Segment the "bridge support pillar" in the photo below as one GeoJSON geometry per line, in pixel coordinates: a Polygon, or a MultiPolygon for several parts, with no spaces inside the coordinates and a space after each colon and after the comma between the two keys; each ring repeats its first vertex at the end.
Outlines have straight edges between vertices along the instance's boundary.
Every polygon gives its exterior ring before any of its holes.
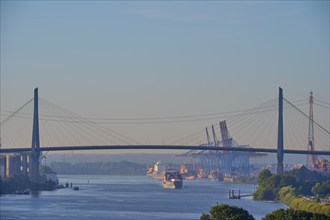
{"type": "Polygon", "coordinates": [[[40,148],[39,133],[39,129],[38,110],[38,88],[35,88],[34,93],[34,106],[33,125],[32,138],[32,142],[31,149],[32,147],[31,154],[32,164],[31,177],[31,181],[34,182],[39,182],[40,180],[40,173],[39,169],[40,163],[40,148]]]}
{"type": "Polygon", "coordinates": [[[279,88],[279,96],[278,115],[278,132],[277,151],[277,175],[283,175],[284,168],[283,167],[283,163],[284,155],[283,151],[284,147],[283,136],[283,92],[282,88],[279,88]]]}

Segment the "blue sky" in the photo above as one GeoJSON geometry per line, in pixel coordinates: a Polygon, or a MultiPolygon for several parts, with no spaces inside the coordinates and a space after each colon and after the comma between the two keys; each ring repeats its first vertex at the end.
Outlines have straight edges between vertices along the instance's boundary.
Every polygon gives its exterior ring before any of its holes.
{"type": "MultiPolygon", "coordinates": [[[[255,1],[210,1],[206,2],[192,1],[169,2],[129,1],[123,2],[117,1],[1,1],[1,109],[15,110],[33,96],[33,87],[39,87],[40,96],[76,113],[89,117],[155,117],[200,114],[230,111],[250,108],[270,99],[276,98],[279,86],[283,87],[285,96],[291,100],[307,98],[311,89],[318,99],[329,102],[329,1],[271,1],[267,2],[255,1]]],[[[162,142],[184,136],[206,126],[209,121],[183,125],[158,127],[141,127],[137,133],[133,128],[117,128],[122,132],[143,142],[162,142]]]]}

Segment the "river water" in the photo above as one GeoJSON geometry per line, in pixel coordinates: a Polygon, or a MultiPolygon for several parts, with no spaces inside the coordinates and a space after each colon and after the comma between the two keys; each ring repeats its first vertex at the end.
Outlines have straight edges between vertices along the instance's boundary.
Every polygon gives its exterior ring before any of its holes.
{"type": "Polygon", "coordinates": [[[54,191],[48,191],[40,192],[38,196],[26,195],[5,195],[0,197],[0,219],[46,219],[55,220],[74,219],[78,220],[105,219],[147,220],[156,219],[170,220],[191,219],[199,219],[200,215],[209,211],[210,207],[218,203],[224,203],[244,208],[250,212],[256,219],[260,219],[268,213],[280,208],[286,208],[285,204],[274,202],[269,202],[253,201],[251,196],[242,198],[239,200],[228,199],[228,193],[230,189],[240,190],[242,194],[250,194],[254,191],[255,185],[251,184],[233,184],[221,182],[215,183],[206,179],[202,180],[184,181],[183,189],[166,189],[162,188],[161,181],[152,179],[146,176],[107,176],[99,175],[95,176],[81,175],[64,175],[59,177],[61,183],[69,182],[81,189],[75,192],[72,188],[67,188],[54,191]]]}

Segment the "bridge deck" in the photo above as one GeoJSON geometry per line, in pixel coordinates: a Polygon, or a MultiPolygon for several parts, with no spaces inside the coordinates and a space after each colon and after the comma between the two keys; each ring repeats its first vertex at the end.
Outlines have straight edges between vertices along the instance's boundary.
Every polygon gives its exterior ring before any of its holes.
{"type": "MultiPolygon", "coordinates": [[[[261,148],[241,148],[225,147],[203,146],[174,145],[102,145],[98,146],[60,146],[44,147],[40,147],[40,151],[64,151],[99,150],[125,150],[129,149],[134,150],[202,150],[223,151],[228,151],[251,152],[276,153],[277,153],[277,149],[261,148]]],[[[305,154],[326,155],[330,155],[330,151],[319,151],[297,150],[287,150],[283,149],[284,153],[289,154],[305,154]]],[[[8,153],[27,152],[31,151],[31,147],[24,147],[22,148],[1,148],[0,153],[8,153]]]]}

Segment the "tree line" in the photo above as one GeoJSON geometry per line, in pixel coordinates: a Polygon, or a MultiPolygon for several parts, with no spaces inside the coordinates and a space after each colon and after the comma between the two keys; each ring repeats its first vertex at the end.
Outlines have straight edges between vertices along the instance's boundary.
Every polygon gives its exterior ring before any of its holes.
{"type": "Polygon", "coordinates": [[[103,162],[85,163],[81,163],[73,164],[66,162],[52,162],[50,166],[52,170],[53,170],[59,174],[69,174],[92,175],[146,175],[146,165],[125,161],[120,162],[103,162]]]}
{"type": "Polygon", "coordinates": [[[327,178],[316,172],[309,170],[304,166],[299,169],[295,169],[286,172],[282,175],[271,174],[269,170],[265,169],[259,173],[258,183],[258,187],[252,197],[256,200],[280,200],[287,205],[297,210],[303,210],[326,215],[330,217],[330,204],[321,204],[320,201],[323,198],[330,198],[330,182],[327,178]]]}
{"type": "MultiPolygon", "coordinates": [[[[200,220],[256,220],[247,210],[235,206],[231,206],[226,204],[218,204],[210,208],[209,213],[204,213],[200,216],[200,220]]],[[[263,217],[262,220],[329,220],[329,217],[323,214],[314,213],[306,211],[300,210],[295,210],[290,208],[288,209],[279,209],[272,212],[263,217]]]]}

